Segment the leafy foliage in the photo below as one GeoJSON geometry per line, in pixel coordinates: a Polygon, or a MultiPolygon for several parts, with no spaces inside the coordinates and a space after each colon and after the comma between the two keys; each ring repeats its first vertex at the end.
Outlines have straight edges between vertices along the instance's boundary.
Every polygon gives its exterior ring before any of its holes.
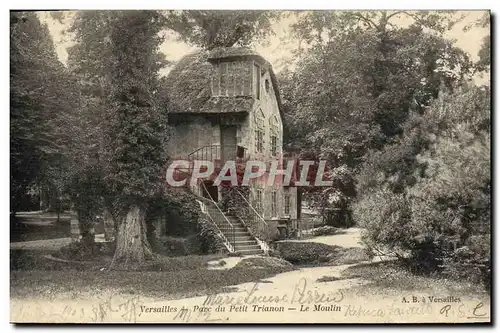
{"type": "Polygon", "coordinates": [[[278,248],[279,256],[283,259],[293,264],[310,264],[320,262],[324,262],[328,261],[328,254],[335,252],[337,247],[332,246],[321,243],[307,242],[280,242],[278,248]]]}
{"type": "Polygon", "coordinates": [[[294,37],[298,38],[307,46],[298,50],[297,68],[293,71],[285,71],[281,76],[281,86],[286,120],[290,129],[285,139],[288,149],[302,153],[306,152],[327,160],[330,167],[328,177],[334,180],[334,188],[310,191],[305,197],[326,215],[331,207],[339,208],[344,220],[341,224],[350,226],[353,222],[350,216],[350,205],[357,196],[356,176],[370,149],[380,149],[397,139],[404,131],[404,125],[412,113],[421,114],[437,94],[441,86],[452,88],[463,78],[468,76],[472,65],[467,55],[441,35],[454,23],[446,13],[412,12],[310,12],[300,15],[293,27],[294,37]],[[395,25],[394,20],[400,16],[412,17],[413,23],[406,27],[395,25]]]}
{"type": "Polygon", "coordinates": [[[74,82],[57,58],[52,39],[46,25],[42,25],[35,13],[21,12],[10,14],[10,75],[11,87],[10,130],[11,196],[11,209],[15,212],[21,203],[19,199],[33,186],[51,188],[57,197],[61,195],[62,187],[66,181],[65,154],[71,141],[69,115],[77,105],[78,100],[74,82]]]}
{"type": "Polygon", "coordinates": [[[186,42],[200,47],[207,50],[211,50],[218,47],[247,46],[256,39],[262,39],[270,33],[272,20],[278,16],[275,12],[271,11],[251,10],[238,11],[230,10],[191,10],[187,11],[170,11],[165,14],[167,27],[178,33],[180,39],[186,42]]]}
{"type": "Polygon", "coordinates": [[[313,228],[311,234],[314,236],[323,236],[334,235],[339,233],[339,229],[329,226],[321,226],[323,227],[313,228]]]}
{"type": "Polygon", "coordinates": [[[361,196],[354,209],[356,218],[367,230],[364,239],[371,248],[381,251],[390,251],[400,257],[408,258],[421,270],[434,271],[444,264],[452,275],[457,275],[459,266],[472,265],[466,272],[471,279],[485,278],[485,263],[489,262],[489,251],[486,246],[474,253],[473,260],[470,255],[471,244],[480,238],[484,240],[490,237],[491,210],[490,145],[490,89],[473,87],[462,92],[442,95],[417,121],[410,122],[402,140],[373,155],[366,163],[364,170],[360,175],[359,183],[361,196]]]}
{"type": "Polygon", "coordinates": [[[154,98],[159,86],[159,70],[162,64],[158,61],[158,50],[162,39],[157,35],[161,28],[159,15],[155,12],[139,11],[118,13],[118,19],[111,27],[111,58],[110,77],[111,87],[108,105],[110,109],[106,119],[104,158],[106,162],[104,180],[109,183],[111,192],[135,200],[152,195],[160,189],[162,170],[167,157],[165,149],[168,138],[167,115],[154,98]]]}
{"type": "Polygon", "coordinates": [[[207,216],[200,216],[198,227],[198,235],[202,253],[208,253],[206,254],[215,253],[228,253],[227,249],[225,246],[223,241],[219,235],[217,230],[212,222],[208,221],[207,216]]]}

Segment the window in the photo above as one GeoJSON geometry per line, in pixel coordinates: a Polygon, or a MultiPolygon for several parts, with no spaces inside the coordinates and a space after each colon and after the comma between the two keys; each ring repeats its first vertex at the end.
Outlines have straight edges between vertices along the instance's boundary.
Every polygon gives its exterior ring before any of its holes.
{"type": "Polygon", "coordinates": [[[263,141],[264,133],[262,130],[258,129],[255,130],[256,147],[256,151],[262,153],[264,149],[263,148],[264,146],[263,141]]]}
{"type": "Polygon", "coordinates": [[[279,130],[279,120],[277,116],[274,116],[269,119],[269,123],[271,128],[271,131],[277,134],[278,134],[279,130]]]}
{"type": "Polygon", "coordinates": [[[248,62],[229,62],[225,61],[214,65],[214,70],[212,80],[212,96],[235,96],[250,95],[252,86],[251,85],[252,76],[251,69],[252,63],[248,62]]]}
{"type": "Polygon", "coordinates": [[[271,152],[272,156],[276,156],[277,154],[277,137],[275,135],[271,135],[271,152]]]}
{"type": "Polygon", "coordinates": [[[277,215],[277,195],[276,191],[272,191],[271,196],[271,217],[276,217],[277,215]]]}
{"type": "Polygon", "coordinates": [[[257,212],[262,215],[263,211],[263,190],[261,189],[257,189],[256,192],[255,204],[254,205],[257,212]]]}
{"type": "Polygon", "coordinates": [[[254,95],[258,101],[260,98],[260,82],[261,76],[260,71],[260,67],[259,65],[254,63],[253,70],[253,87],[254,95]]]}
{"type": "Polygon", "coordinates": [[[264,119],[265,117],[263,112],[260,108],[259,110],[257,110],[254,117],[255,125],[255,142],[256,152],[263,153],[264,151],[264,119]]]}
{"type": "Polygon", "coordinates": [[[269,118],[270,129],[271,135],[270,133],[271,145],[271,152],[272,156],[276,156],[278,153],[278,139],[279,131],[278,120],[276,116],[269,118]]]}
{"type": "Polygon", "coordinates": [[[270,90],[270,84],[268,79],[266,79],[265,82],[265,89],[268,94],[270,90]]]}
{"type": "Polygon", "coordinates": [[[285,187],[284,190],[284,215],[290,215],[290,192],[288,187],[285,187]]]}

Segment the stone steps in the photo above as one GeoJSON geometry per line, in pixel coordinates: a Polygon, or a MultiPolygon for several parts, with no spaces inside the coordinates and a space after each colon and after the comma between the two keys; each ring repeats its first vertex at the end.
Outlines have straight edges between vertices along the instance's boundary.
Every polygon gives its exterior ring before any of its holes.
{"type": "MultiPolygon", "coordinates": [[[[244,225],[237,217],[231,216],[226,215],[228,221],[233,225],[234,229],[234,246],[235,252],[239,253],[243,255],[250,255],[263,254],[263,251],[260,247],[258,243],[253,237],[244,225]]],[[[209,206],[207,206],[208,213],[216,220],[225,221],[225,218],[217,208],[209,206]]],[[[225,226],[219,226],[219,227],[227,239],[231,242],[233,235],[233,230],[230,230],[227,225],[227,222],[224,222],[225,226]]]]}
{"type": "Polygon", "coordinates": [[[242,255],[262,255],[264,253],[262,249],[259,248],[258,250],[252,250],[254,249],[246,250],[237,250],[236,252],[241,254],[242,255]]]}

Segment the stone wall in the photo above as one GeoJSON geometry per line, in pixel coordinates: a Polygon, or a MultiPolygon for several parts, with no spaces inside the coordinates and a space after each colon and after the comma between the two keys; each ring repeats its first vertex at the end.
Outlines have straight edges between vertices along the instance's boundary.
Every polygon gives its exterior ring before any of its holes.
{"type": "Polygon", "coordinates": [[[189,122],[178,123],[172,126],[172,136],[169,142],[169,149],[170,155],[174,158],[185,158],[195,150],[208,145],[216,145],[220,144],[220,128],[219,124],[214,123],[202,116],[190,117],[189,122]]]}

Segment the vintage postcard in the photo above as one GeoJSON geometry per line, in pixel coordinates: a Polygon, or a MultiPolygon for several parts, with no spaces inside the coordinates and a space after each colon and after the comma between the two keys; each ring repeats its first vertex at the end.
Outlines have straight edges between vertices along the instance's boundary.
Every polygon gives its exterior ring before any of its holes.
{"type": "Polygon", "coordinates": [[[491,323],[491,170],[490,11],[173,10],[10,11],[10,322],[19,323],[491,323]]]}

